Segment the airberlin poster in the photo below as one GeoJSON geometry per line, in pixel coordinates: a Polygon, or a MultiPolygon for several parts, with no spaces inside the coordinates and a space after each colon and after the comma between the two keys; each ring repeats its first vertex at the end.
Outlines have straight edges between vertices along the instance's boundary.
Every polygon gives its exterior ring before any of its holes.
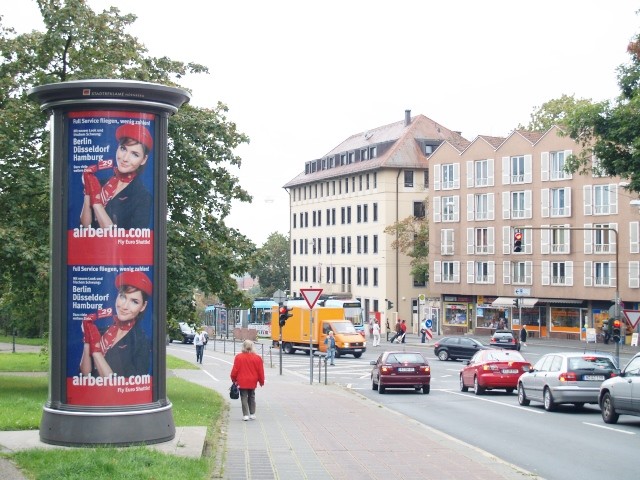
{"type": "Polygon", "coordinates": [[[155,115],[133,111],[97,110],[67,113],[68,150],[67,169],[68,177],[67,250],[67,403],[71,405],[109,406],[143,404],[152,402],[153,368],[152,364],[154,228],[153,224],[154,192],[154,137],[155,115]]]}

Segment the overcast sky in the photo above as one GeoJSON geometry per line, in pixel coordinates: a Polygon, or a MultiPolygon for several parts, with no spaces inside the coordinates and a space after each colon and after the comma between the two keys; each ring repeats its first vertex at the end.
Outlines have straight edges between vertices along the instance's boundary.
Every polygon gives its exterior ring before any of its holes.
{"type": "MultiPolygon", "coordinates": [[[[532,3],[509,0],[452,0],[448,2],[421,0],[350,0],[311,2],[300,0],[180,0],[88,0],[97,12],[110,6],[139,16],[131,32],[156,56],[168,56],[176,60],[198,62],[209,67],[211,74],[184,79],[183,86],[192,90],[192,104],[208,108],[221,101],[229,107],[228,117],[252,142],[237,149],[244,162],[238,173],[241,185],[255,197],[252,205],[236,205],[228,222],[261,246],[271,232],[288,233],[288,195],[281,186],[304,170],[304,162],[321,157],[351,135],[404,119],[404,110],[425,115],[472,140],[479,134],[506,136],[520,123],[526,124],[534,107],[565,94],[596,100],[612,99],[617,95],[616,68],[629,60],[625,46],[640,29],[639,3],[628,0],[538,0],[532,3]]],[[[12,1],[10,12],[3,0],[3,22],[21,32],[42,28],[35,0],[12,1]]]]}

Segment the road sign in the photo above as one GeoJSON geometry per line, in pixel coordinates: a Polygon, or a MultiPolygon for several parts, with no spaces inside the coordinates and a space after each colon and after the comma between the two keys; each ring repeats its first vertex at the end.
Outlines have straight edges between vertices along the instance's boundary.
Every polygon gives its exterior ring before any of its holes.
{"type": "Polygon", "coordinates": [[[300,289],[301,294],[311,310],[314,306],[322,293],[323,289],[319,288],[309,288],[305,289],[300,289]]]}
{"type": "Polygon", "coordinates": [[[640,319],[640,311],[632,310],[622,310],[623,313],[629,322],[633,329],[635,329],[640,319]]]}
{"type": "Polygon", "coordinates": [[[515,296],[530,296],[531,294],[531,292],[529,288],[515,288],[514,292],[515,296]]]}
{"type": "Polygon", "coordinates": [[[432,327],[432,321],[431,319],[427,319],[425,323],[427,329],[431,329],[432,327]]]}

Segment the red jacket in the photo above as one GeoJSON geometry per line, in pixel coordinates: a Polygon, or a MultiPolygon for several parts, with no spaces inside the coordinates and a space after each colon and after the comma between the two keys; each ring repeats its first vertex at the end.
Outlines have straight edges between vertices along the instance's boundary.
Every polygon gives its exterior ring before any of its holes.
{"type": "Polygon", "coordinates": [[[258,382],[262,387],[264,384],[264,367],[262,359],[260,356],[254,353],[241,353],[236,355],[230,377],[232,381],[238,385],[240,389],[256,389],[258,382]]]}

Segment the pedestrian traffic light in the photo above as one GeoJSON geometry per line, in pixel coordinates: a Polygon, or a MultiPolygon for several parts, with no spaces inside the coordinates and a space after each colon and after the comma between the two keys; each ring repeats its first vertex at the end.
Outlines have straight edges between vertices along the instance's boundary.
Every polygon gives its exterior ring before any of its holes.
{"type": "Polygon", "coordinates": [[[612,337],[615,343],[619,342],[621,338],[621,324],[620,320],[615,319],[613,323],[612,337]]]}
{"type": "Polygon", "coordinates": [[[287,319],[293,315],[290,313],[292,309],[285,306],[281,306],[279,309],[279,324],[281,328],[285,326],[287,319]]]}
{"type": "Polygon", "coordinates": [[[394,304],[390,300],[386,300],[387,304],[387,310],[389,310],[393,309],[394,304]]]}
{"type": "Polygon", "coordinates": [[[514,233],[513,253],[514,252],[521,252],[522,250],[522,241],[523,235],[521,231],[517,229],[516,229],[514,233]]]}

